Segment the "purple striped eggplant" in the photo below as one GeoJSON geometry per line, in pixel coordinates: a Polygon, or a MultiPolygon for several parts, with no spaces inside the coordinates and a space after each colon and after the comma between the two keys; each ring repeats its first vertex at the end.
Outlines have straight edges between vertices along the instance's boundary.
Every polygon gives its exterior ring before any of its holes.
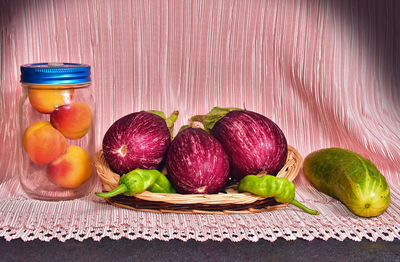
{"type": "Polygon", "coordinates": [[[127,115],[119,119],[110,126],[103,139],[103,153],[106,161],[114,172],[122,175],[136,169],[157,169],[165,157],[168,148],[171,142],[171,131],[178,114],[177,110],[167,120],[162,112],[153,111],[149,112],[142,111],[127,115]]]}
{"type": "Polygon", "coordinates": [[[229,158],[231,173],[234,179],[241,180],[244,176],[252,174],[257,174],[264,171],[271,175],[276,175],[284,165],[286,161],[288,152],[288,147],[286,139],[281,129],[270,119],[260,114],[251,111],[234,109],[214,108],[208,115],[202,116],[195,116],[190,120],[202,122],[204,126],[222,145],[229,158]]]}
{"type": "Polygon", "coordinates": [[[166,165],[168,176],[175,189],[180,193],[195,194],[193,193],[208,194],[217,193],[223,189],[229,178],[229,163],[228,158],[221,144],[212,136],[202,129],[189,127],[179,132],[172,142],[167,154],[166,165]]]}

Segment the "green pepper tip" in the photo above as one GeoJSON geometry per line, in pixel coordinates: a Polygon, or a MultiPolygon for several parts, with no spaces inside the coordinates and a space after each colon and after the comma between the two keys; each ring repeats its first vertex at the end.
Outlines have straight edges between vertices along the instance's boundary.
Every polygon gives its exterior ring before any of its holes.
{"type": "Polygon", "coordinates": [[[128,189],[125,184],[120,184],[119,186],[112,190],[108,192],[97,192],[95,193],[96,195],[97,196],[105,198],[109,198],[126,192],[128,189]]]}
{"type": "Polygon", "coordinates": [[[315,210],[313,210],[309,208],[297,201],[297,200],[294,199],[289,203],[296,206],[308,213],[312,215],[318,215],[320,214],[319,211],[315,210]]]}

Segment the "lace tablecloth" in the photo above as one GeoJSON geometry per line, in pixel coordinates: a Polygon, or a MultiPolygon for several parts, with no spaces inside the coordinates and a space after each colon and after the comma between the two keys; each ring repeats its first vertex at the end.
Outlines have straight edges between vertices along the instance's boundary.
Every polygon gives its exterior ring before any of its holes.
{"type": "MultiPolygon", "coordinates": [[[[157,239],[164,240],[177,239],[185,241],[192,239],[199,241],[212,240],[220,241],[227,239],[234,241],[248,240],[255,241],[262,239],[273,241],[280,237],[289,240],[301,239],[310,240],[317,238],[326,240],[330,238],[341,240],[348,238],[358,241],[365,239],[373,241],[379,238],[390,241],[396,238],[400,240],[400,205],[398,189],[392,191],[392,203],[384,214],[375,218],[361,218],[354,215],[339,202],[318,192],[310,187],[298,189],[296,198],[322,213],[317,216],[312,216],[290,205],[286,209],[252,214],[220,215],[140,212],[111,206],[92,194],[84,198],[76,200],[59,202],[49,202],[27,199],[21,193],[10,198],[0,200],[0,235],[8,240],[20,238],[26,241],[36,239],[47,241],[54,239],[62,241],[70,239],[83,240],[89,238],[100,240],[104,237],[115,239],[125,238],[132,239],[142,238],[148,240],[157,239]]],[[[8,186],[15,186],[16,182],[10,182],[8,186]]]]}

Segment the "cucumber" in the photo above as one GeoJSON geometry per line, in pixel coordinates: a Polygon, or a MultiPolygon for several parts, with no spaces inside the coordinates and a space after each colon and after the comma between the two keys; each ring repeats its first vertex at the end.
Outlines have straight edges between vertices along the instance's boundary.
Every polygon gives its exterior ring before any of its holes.
{"type": "Polygon", "coordinates": [[[356,215],[363,217],[374,217],[383,213],[390,204],[390,190],[386,180],[373,163],[360,155],[348,150],[340,148],[326,148],[310,153],[305,159],[303,168],[305,176],[316,189],[342,202],[351,211],[356,215]]]}

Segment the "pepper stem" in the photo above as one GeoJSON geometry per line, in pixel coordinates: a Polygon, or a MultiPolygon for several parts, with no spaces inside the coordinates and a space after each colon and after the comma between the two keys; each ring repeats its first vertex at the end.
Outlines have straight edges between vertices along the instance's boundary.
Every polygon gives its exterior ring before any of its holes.
{"type": "Polygon", "coordinates": [[[321,213],[317,212],[319,211],[313,210],[309,208],[297,201],[297,200],[294,199],[289,203],[296,206],[308,213],[313,215],[317,215],[321,213]]]}
{"type": "Polygon", "coordinates": [[[97,196],[105,198],[109,198],[126,192],[128,189],[126,185],[125,184],[121,184],[116,188],[108,192],[99,192],[95,193],[97,196]]]}

